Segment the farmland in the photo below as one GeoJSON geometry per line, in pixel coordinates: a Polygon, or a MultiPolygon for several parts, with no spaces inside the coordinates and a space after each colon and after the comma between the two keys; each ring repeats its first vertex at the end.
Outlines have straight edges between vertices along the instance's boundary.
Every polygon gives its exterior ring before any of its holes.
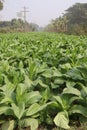
{"type": "MultiPolygon", "coordinates": [[[[21,33],[16,34],[0,34],[0,124],[2,130],[23,130],[27,127],[31,129],[31,130],[35,130],[41,126],[45,127],[46,125],[47,130],[52,130],[53,128],[70,130],[74,126],[77,128],[81,127],[87,123],[87,36],[77,36],[61,34],[47,33],[27,33],[25,34],[21,33]]],[[[83,129],[86,130],[87,128],[83,129]]]]}

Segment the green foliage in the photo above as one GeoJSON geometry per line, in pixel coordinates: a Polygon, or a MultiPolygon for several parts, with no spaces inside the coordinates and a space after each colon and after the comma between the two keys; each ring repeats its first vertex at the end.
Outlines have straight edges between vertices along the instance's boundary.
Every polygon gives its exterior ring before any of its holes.
{"type": "Polygon", "coordinates": [[[2,130],[13,130],[15,127],[15,121],[13,120],[9,120],[11,121],[5,121],[7,122],[3,123],[2,128],[2,130]]]}
{"type": "MultiPolygon", "coordinates": [[[[26,31],[27,32],[31,32],[38,31],[39,30],[39,26],[37,24],[31,23],[29,24],[28,22],[24,23],[24,21],[22,19],[18,18],[19,19],[14,18],[10,21],[0,21],[0,32],[2,33],[15,32],[22,32],[26,31]],[[25,27],[26,30],[24,30],[25,24],[26,25],[26,29],[25,27]]],[[[2,6],[1,4],[1,0],[0,2],[0,6],[2,6]]],[[[3,3],[2,2],[2,4],[3,4],[3,3]]],[[[0,7],[0,8],[1,8],[2,7],[0,7]]]]}
{"type": "Polygon", "coordinates": [[[81,118],[87,119],[87,114],[86,110],[87,106],[87,46],[86,44],[87,40],[87,36],[70,36],[62,34],[38,33],[21,34],[19,33],[17,34],[6,34],[0,35],[0,122],[2,130],[9,129],[7,130],[19,129],[23,129],[28,127],[32,130],[36,130],[40,125],[47,125],[48,129],[56,126],[60,129],[69,129],[71,126],[71,124],[77,121],[81,125],[82,123],[81,118]]]}
{"type": "Polygon", "coordinates": [[[45,31],[52,32],[65,33],[77,35],[86,35],[87,33],[87,3],[77,3],[73,5],[74,6],[68,8],[63,15],[63,16],[57,18],[51,21],[52,22],[45,27],[45,31]]]}
{"type": "Polygon", "coordinates": [[[54,119],[55,124],[60,127],[65,129],[69,129],[70,128],[68,124],[69,123],[68,114],[65,110],[64,112],[62,112],[58,113],[54,119]]]}
{"type": "Polygon", "coordinates": [[[24,119],[20,121],[20,125],[22,128],[27,127],[29,127],[30,125],[31,130],[36,130],[38,127],[38,121],[36,119],[32,118],[28,118],[24,119]]]}
{"type": "Polygon", "coordinates": [[[87,4],[85,3],[76,3],[76,4],[66,10],[66,14],[65,14],[68,20],[68,33],[73,34],[82,35],[87,34],[87,25],[86,27],[87,21],[87,12],[86,14],[87,10],[87,4]],[[70,31],[71,30],[73,31],[70,31]]]}
{"type": "Polygon", "coordinates": [[[67,23],[68,21],[66,16],[62,16],[64,17],[55,18],[57,19],[51,21],[51,23],[46,26],[44,30],[50,32],[55,32],[66,33],[67,31],[67,23]]]}

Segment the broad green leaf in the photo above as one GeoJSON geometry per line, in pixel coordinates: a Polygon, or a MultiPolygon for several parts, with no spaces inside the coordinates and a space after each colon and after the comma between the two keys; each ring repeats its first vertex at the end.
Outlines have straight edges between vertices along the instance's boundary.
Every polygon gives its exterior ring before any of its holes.
{"type": "Polygon", "coordinates": [[[63,74],[59,71],[57,70],[59,69],[53,68],[53,77],[61,77],[62,75],[63,74]]]}
{"type": "Polygon", "coordinates": [[[75,82],[71,81],[66,81],[66,86],[69,87],[73,87],[77,84],[75,82]]]}
{"type": "Polygon", "coordinates": [[[22,69],[23,67],[23,62],[21,61],[20,60],[19,67],[20,68],[22,69]]]}
{"type": "Polygon", "coordinates": [[[47,88],[46,90],[41,93],[43,102],[45,103],[49,100],[52,95],[51,90],[50,92],[50,88],[47,88]]]}
{"type": "Polygon", "coordinates": [[[2,67],[3,65],[3,70],[5,70],[7,72],[9,69],[10,68],[8,60],[3,60],[3,62],[1,62],[2,67]]]}
{"type": "Polygon", "coordinates": [[[1,128],[3,129],[1,130],[14,130],[15,125],[15,121],[13,120],[9,120],[11,121],[6,121],[6,122],[2,124],[1,128]]]}
{"type": "Polygon", "coordinates": [[[73,106],[70,111],[70,114],[77,113],[82,115],[86,117],[87,117],[87,108],[83,106],[79,105],[73,105],[73,106]]]}
{"type": "Polygon", "coordinates": [[[1,94],[3,95],[3,98],[0,103],[9,103],[14,102],[14,92],[15,88],[14,84],[13,84],[10,82],[9,81],[6,76],[5,79],[6,77],[5,81],[6,79],[6,84],[4,86],[0,87],[0,90],[2,90],[1,94]]]}
{"type": "Polygon", "coordinates": [[[46,103],[40,106],[39,104],[35,103],[33,104],[26,110],[25,115],[27,116],[31,116],[35,114],[36,114],[44,109],[48,106],[54,103],[55,102],[48,102],[50,103],[46,103]]]}
{"type": "Polygon", "coordinates": [[[55,100],[56,99],[58,106],[59,110],[64,110],[68,109],[69,105],[69,101],[66,99],[68,99],[66,94],[64,98],[62,94],[61,96],[53,96],[55,100]]]}
{"type": "Polygon", "coordinates": [[[38,79],[34,81],[34,85],[37,86],[38,84],[42,87],[45,88],[49,88],[47,87],[49,86],[44,83],[43,82],[41,79],[38,79]]]}
{"type": "MultiPolygon", "coordinates": [[[[65,63],[66,64],[61,65],[63,64],[60,65],[61,68],[67,70],[71,69],[71,67],[70,63],[65,63]]],[[[66,61],[64,60],[68,60],[67,56],[66,59],[64,58],[60,59],[64,64],[64,62],[66,61]]]]}
{"type": "Polygon", "coordinates": [[[61,112],[60,112],[55,116],[54,121],[54,122],[56,125],[57,126],[64,129],[69,129],[70,128],[68,124],[69,124],[69,122],[68,113],[65,111],[61,112]]]}
{"type": "Polygon", "coordinates": [[[54,83],[60,85],[64,83],[66,81],[60,78],[58,78],[54,80],[54,83]]]}
{"type": "Polygon", "coordinates": [[[45,88],[49,87],[44,83],[41,81],[43,80],[39,80],[37,81],[40,86],[45,88]]]}
{"type": "Polygon", "coordinates": [[[54,75],[53,74],[51,69],[46,70],[45,72],[43,72],[42,76],[46,78],[50,78],[54,75]]]}
{"type": "Polygon", "coordinates": [[[1,100],[0,104],[7,103],[13,103],[14,102],[11,98],[7,97],[5,97],[1,100]]]}
{"type": "Polygon", "coordinates": [[[31,130],[36,130],[38,127],[38,120],[37,119],[29,118],[25,118],[27,119],[22,119],[20,122],[20,126],[24,128],[25,127],[29,127],[30,125],[31,130]]]}
{"type": "Polygon", "coordinates": [[[82,98],[86,98],[87,96],[87,87],[80,83],[77,85],[80,85],[82,87],[81,92],[81,96],[82,98]]]}
{"type": "Polygon", "coordinates": [[[76,68],[73,68],[66,73],[70,78],[71,78],[75,80],[83,80],[83,78],[80,71],[76,68]]]}
{"type": "Polygon", "coordinates": [[[32,87],[33,81],[30,79],[29,78],[26,74],[25,76],[25,80],[24,81],[25,87],[29,88],[30,89],[32,87]]]}
{"type": "Polygon", "coordinates": [[[41,98],[42,97],[38,91],[33,91],[29,93],[28,92],[26,105],[29,106],[27,105],[32,104],[39,101],[41,98]]]}
{"type": "Polygon", "coordinates": [[[29,59],[29,77],[32,81],[33,80],[36,70],[37,67],[35,62],[33,61],[31,60],[33,59],[29,59]]]}
{"type": "Polygon", "coordinates": [[[25,110],[25,105],[22,101],[18,106],[16,104],[12,103],[12,105],[11,109],[13,110],[14,116],[15,116],[19,119],[21,119],[24,114],[25,110]]]}
{"type": "Polygon", "coordinates": [[[75,101],[81,100],[81,98],[76,96],[74,96],[69,99],[69,104],[71,104],[75,101]]]}
{"type": "Polygon", "coordinates": [[[17,104],[20,104],[22,102],[26,103],[27,97],[28,95],[27,90],[24,84],[18,84],[16,91],[16,98],[17,104]]]}
{"type": "Polygon", "coordinates": [[[57,84],[51,83],[52,90],[53,89],[61,87],[57,84]]]}
{"type": "Polygon", "coordinates": [[[31,116],[35,114],[39,111],[40,107],[40,105],[36,103],[32,104],[26,111],[26,116],[31,116]]]}
{"type": "Polygon", "coordinates": [[[65,63],[64,65],[66,69],[71,69],[71,64],[69,63],[65,63]]]}
{"type": "Polygon", "coordinates": [[[20,83],[20,85],[19,83],[16,90],[17,94],[22,95],[25,91],[26,93],[26,89],[25,85],[20,83]]]}
{"type": "Polygon", "coordinates": [[[60,78],[56,78],[54,81],[54,83],[51,83],[51,87],[54,89],[55,88],[59,88],[60,86],[60,85],[64,84],[65,81],[64,80],[60,78]]]}
{"type": "Polygon", "coordinates": [[[5,114],[10,107],[8,106],[0,106],[0,115],[5,114]]]}
{"type": "Polygon", "coordinates": [[[63,104],[62,99],[60,96],[52,96],[55,98],[59,105],[61,105],[63,108],[63,104]]]}
{"type": "Polygon", "coordinates": [[[45,63],[44,62],[41,66],[41,64],[38,66],[36,72],[37,70],[37,74],[41,74],[41,73],[45,72],[46,68],[47,68],[47,64],[45,63]]]}
{"type": "Polygon", "coordinates": [[[76,96],[72,97],[72,95],[68,94],[63,94],[65,95],[57,96],[52,96],[56,99],[58,106],[56,106],[60,109],[58,110],[69,110],[73,102],[79,100],[80,98],[76,96]]]}
{"type": "Polygon", "coordinates": [[[0,88],[3,92],[3,94],[7,97],[11,97],[14,90],[15,90],[15,86],[11,83],[10,82],[5,85],[1,87],[0,88]]]}
{"type": "Polygon", "coordinates": [[[78,96],[82,95],[81,94],[81,93],[78,89],[71,87],[67,87],[69,88],[65,88],[63,91],[63,94],[72,94],[78,96]]]}
{"type": "Polygon", "coordinates": [[[87,83],[87,65],[85,63],[84,66],[80,66],[79,69],[82,75],[82,76],[87,83]]]}

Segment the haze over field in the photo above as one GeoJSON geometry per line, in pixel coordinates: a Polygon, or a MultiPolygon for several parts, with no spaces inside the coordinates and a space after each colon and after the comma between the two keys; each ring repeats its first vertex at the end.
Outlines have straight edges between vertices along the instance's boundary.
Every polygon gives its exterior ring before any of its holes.
{"type": "Polygon", "coordinates": [[[62,1],[56,0],[14,0],[16,1],[10,0],[6,0],[4,3],[4,7],[2,11],[0,12],[1,18],[1,20],[10,20],[15,17],[16,19],[17,17],[17,12],[18,12],[22,11],[24,6],[28,7],[28,10],[31,11],[27,13],[27,21],[30,22],[38,24],[40,26],[44,26],[48,24],[51,20],[52,19],[54,19],[59,16],[63,14],[61,13],[64,13],[65,10],[71,6],[76,3],[87,3],[87,0],[60,0],[62,1]]]}

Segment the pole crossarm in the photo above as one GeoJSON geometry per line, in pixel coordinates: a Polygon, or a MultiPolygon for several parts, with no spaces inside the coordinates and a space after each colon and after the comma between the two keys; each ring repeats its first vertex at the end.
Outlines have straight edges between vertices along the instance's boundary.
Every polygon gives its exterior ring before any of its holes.
{"type": "Polygon", "coordinates": [[[24,6],[22,11],[21,11],[23,14],[24,24],[25,22],[24,29],[25,33],[26,32],[27,24],[26,20],[27,22],[26,17],[26,15],[29,11],[27,7],[24,6]]]}
{"type": "Polygon", "coordinates": [[[24,19],[24,22],[26,22],[26,13],[30,11],[26,9],[28,9],[28,8],[24,6],[23,9],[23,11],[20,11],[24,13],[24,17],[23,15],[24,19]]]}

